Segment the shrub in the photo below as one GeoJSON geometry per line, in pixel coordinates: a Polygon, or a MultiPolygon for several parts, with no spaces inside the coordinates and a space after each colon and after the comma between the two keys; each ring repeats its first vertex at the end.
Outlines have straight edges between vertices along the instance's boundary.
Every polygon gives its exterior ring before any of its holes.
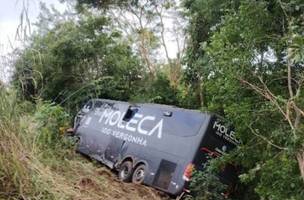
{"type": "Polygon", "coordinates": [[[229,199],[223,195],[227,191],[228,187],[228,186],[222,183],[216,173],[211,162],[209,162],[205,167],[205,171],[194,171],[190,186],[191,191],[193,194],[193,199],[196,200],[226,200],[229,199]]]}
{"type": "Polygon", "coordinates": [[[40,145],[45,148],[56,149],[62,147],[63,143],[64,130],[69,126],[69,118],[70,120],[69,114],[66,113],[63,108],[53,103],[47,102],[41,102],[37,104],[37,109],[34,115],[34,118],[37,124],[37,137],[36,142],[40,145]]]}

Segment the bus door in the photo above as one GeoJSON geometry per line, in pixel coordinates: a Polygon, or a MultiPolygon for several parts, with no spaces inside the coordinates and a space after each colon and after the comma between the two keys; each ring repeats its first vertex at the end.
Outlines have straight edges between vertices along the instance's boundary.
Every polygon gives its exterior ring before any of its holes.
{"type": "MultiPolygon", "coordinates": [[[[109,161],[113,163],[115,163],[121,159],[120,157],[122,152],[122,151],[126,150],[127,146],[127,144],[125,140],[117,138],[113,136],[112,135],[109,143],[106,149],[105,154],[105,158],[109,161]]],[[[125,125],[129,120],[131,120],[138,111],[138,107],[125,105],[119,104],[119,109],[124,115],[124,116],[121,123],[125,125]]],[[[117,129],[113,131],[119,131],[124,132],[127,130],[121,129],[117,129]]]]}

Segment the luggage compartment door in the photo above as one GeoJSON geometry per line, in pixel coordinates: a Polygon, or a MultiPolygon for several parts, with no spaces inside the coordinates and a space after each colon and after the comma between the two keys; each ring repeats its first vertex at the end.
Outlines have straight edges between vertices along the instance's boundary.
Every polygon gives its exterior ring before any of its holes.
{"type": "Polygon", "coordinates": [[[125,144],[126,144],[124,140],[121,140],[116,138],[112,136],[110,140],[109,144],[105,152],[105,157],[107,160],[112,162],[115,163],[119,160],[121,153],[122,150],[125,144]]]}
{"type": "Polygon", "coordinates": [[[155,178],[153,184],[154,186],[167,190],[170,184],[171,180],[173,176],[177,165],[176,164],[176,163],[171,162],[167,160],[161,160],[160,166],[159,167],[155,178]]]}

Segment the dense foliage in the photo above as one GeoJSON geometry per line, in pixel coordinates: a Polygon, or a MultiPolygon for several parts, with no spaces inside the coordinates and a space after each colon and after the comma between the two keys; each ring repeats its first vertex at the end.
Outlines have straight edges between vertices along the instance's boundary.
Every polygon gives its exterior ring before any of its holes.
{"type": "MultiPolygon", "coordinates": [[[[224,186],[216,188],[215,183],[219,184],[214,172],[223,163],[230,162],[240,166],[240,181],[233,199],[247,199],[302,200],[304,195],[303,183],[304,173],[304,128],[303,123],[304,111],[303,90],[304,76],[303,72],[304,62],[304,0],[182,0],[182,6],[171,0],[156,1],[111,1],[77,0],[77,12],[61,14],[57,12],[53,12],[44,7],[36,31],[29,40],[25,49],[20,51],[16,62],[13,83],[19,97],[37,103],[42,99],[61,104],[72,115],[81,104],[90,98],[95,97],[137,102],[151,102],[174,105],[213,112],[229,120],[234,126],[238,136],[243,142],[234,152],[219,159],[208,166],[206,172],[195,176],[192,188],[198,194],[196,199],[223,199],[224,186]],[[183,11],[184,17],[189,22],[186,33],[188,37],[185,55],[181,49],[174,60],[168,56],[165,62],[160,62],[156,52],[158,46],[162,46],[168,54],[168,49],[165,42],[163,15],[159,10],[168,11],[177,7],[183,11]],[[118,11],[132,14],[139,19],[139,27],[129,22],[113,15],[118,11]],[[131,30],[131,34],[122,33],[126,25],[125,30],[131,30]],[[145,22],[151,26],[143,26],[145,22]]],[[[39,132],[44,134],[41,137],[41,144],[54,147],[60,136],[51,134],[58,128],[65,126],[64,109],[51,104],[43,104],[36,113],[36,120],[44,124],[39,126],[39,132]],[[56,122],[48,121],[46,115],[55,116],[56,122]]],[[[20,107],[27,107],[24,102],[20,107]]]]}
{"type": "Polygon", "coordinates": [[[302,99],[301,88],[303,80],[303,15],[304,9],[302,1],[221,1],[195,0],[185,2],[191,17],[191,27],[190,31],[192,38],[186,59],[188,65],[186,76],[187,80],[197,74],[202,77],[195,80],[186,81],[190,84],[202,85],[201,89],[204,93],[204,105],[209,110],[223,115],[233,123],[239,136],[244,143],[237,151],[233,159],[243,166],[243,172],[240,176],[242,182],[252,189],[263,199],[303,199],[303,181],[300,176],[299,167],[302,161],[297,160],[298,153],[302,151],[303,137],[303,120],[299,110],[304,106],[302,99]],[[293,102],[298,108],[290,107],[293,102]]]}
{"type": "MultiPolygon", "coordinates": [[[[15,84],[22,88],[21,92],[23,97],[28,100],[38,97],[51,100],[60,103],[68,103],[76,105],[83,101],[96,96],[102,96],[106,98],[119,99],[127,100],[132,93],[133,86],[138,78],[141,74],[141,70],[136,56],[132,54],[130,47],[123,42],[120,38],[120,34],[114,30],[110,30],[108,20],[104,17],[98,17],[90,15],[81,15],[78,20],[70,20],[61,22],[57,22],[53,28],[45,33],[36,33],[32,38],[27,48],[21,53],[20,58],[16,64],[16,71],[14,76],[15,84]]],[[[42,21],[40,27],[44,22],[42,21]]]]}

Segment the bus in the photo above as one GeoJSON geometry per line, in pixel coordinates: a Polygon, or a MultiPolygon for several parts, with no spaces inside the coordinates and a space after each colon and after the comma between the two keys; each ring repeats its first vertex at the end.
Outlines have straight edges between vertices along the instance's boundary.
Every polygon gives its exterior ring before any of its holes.
{"type": "MultiPolygon", "coordinates": [[[[217,157],[230,151],[241,143],[237,138],[234,131],[224,125],[215,115],[198,111],[179,108],[172,106],[146,103],[140,104],[133,104],[126,102],[103,99],[90,99],[78,113],[74,120],[74,125],[73,130],[74,134],[79,140],[77,147],[77,151],[99,161],[112,169],[118,170],[118,178],[125,182],[132,182],[138,184],[144,184],[150,186],[174,196],[178,196],[189,190],[188,186],[191,179],[193,169],[200,170],[204,170],[206,163],[210,157],[217,157]]],[[[228,183],[232,181],[233,177],[231,173],[225,173],[221,178],[224,182],[228,183]]]]}

